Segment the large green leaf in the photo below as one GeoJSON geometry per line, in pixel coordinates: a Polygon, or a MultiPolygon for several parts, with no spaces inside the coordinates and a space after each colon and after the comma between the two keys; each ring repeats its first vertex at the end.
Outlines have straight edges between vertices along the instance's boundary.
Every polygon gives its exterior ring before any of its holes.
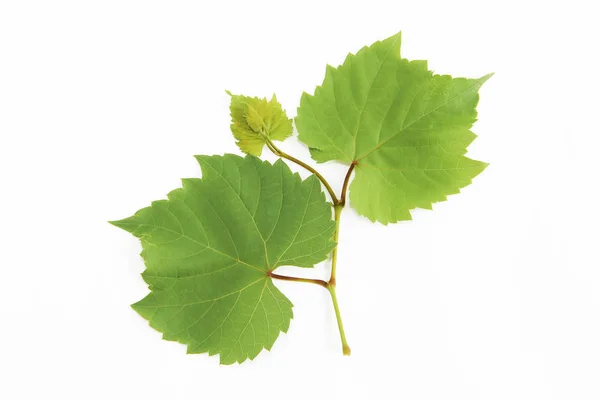
{"type": "Polygon", "coordinates": [[[202,168],[202,179],[183,179],[183,188],[168,193],[168,200],[154,201],[151,206],[138,211],[134,216],[111,223],[130,232],[141,240],[146,269],[143,275],[152,292],[132,307],[150,322],[150,326],[164,333],[163,338],[186,344],[189,353],[220,354],[221,363],[229,364],[255,358],[263,348],[270,349],[281,331],[286,332],[292,315],[292,304],[273,284],[269,272],[282,265],[309,267],[325,259],[334,246],[331,204],[326,202],[318,180],[313,176],[303,181],[280,160],[273,165],[250,156],[243,158],[232,155],[219,156],[196,156],[202,168]]]}
{"type": "Polygon", "coordinates": [[[337,160],[348,164],[356,163],[356,175],[350,187],[350,204],[362,215],[385,224],[411,218],[409,210],[417,207],[430,209],[432,203],[445,200],[447,195],[458,193],[459,189],[471,183],[471,179],[484,170],[487,164],[464,157],[467,147],[476,137],[470,129],[476,119],[476,107],[479,98],[478,89],[491,75],[476,79],[452,78],[446,75],[435,75],[427,69],[426,61],[409,61],[400,57],[401,37],[399,33],[385,40],[363,48],[355,55],[350,54],[338,69],[328,66],[323,84],[316,88],[314,95],[303,94],[296,121],[300,140],[309,146],[313,158],[319,162],[337,160]]]}

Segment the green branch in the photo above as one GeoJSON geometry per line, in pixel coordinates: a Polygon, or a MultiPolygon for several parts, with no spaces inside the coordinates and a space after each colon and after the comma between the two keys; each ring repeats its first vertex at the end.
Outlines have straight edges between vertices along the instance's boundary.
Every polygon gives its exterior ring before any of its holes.
{"type": "Polygon", "coordinates": [[[334,219],[336,224],[333,239],[336,243],[336,247],[332,250],[332,259],[330,280],[326,281],[314,279],[292,277],[275,274],[271,272],[267,273],[273,278],[283,280],[300,282],[316,284],[322,286],[328,290],[331,296],[342,344],[343,355],[350,355],[351,351],[346,338],[336,292],[337,255],[339,243],[339,235],[341,214],[345,204],[346,195],[351,175],[357,163],[356,160],[351,164],[346,174],[339,200],[324,177],[311,167],[299,160],[279,150],[265,134],[266,143],[269,149],[276,155],[289,160],[305,168],[317,176],[327,189],[334,203],[334,219]]]}
{"type": "Polygon", "coordinates": [[[327,190],[331,198],[334,205],[338,205],[339,201],[335,193],[325,178],[317,171],[309,165],[291,156],[277,148],[271,140],[265,135],[263,136],[266,140],[267,147],[276,155],[280,157],[284,158],[297,164],[308,170],[308,171],[312,173],[320,180],[327,190]]]}
{"type": "MultiPolygon", "coordinates": [[[[347,342],[337,298],[335,287],[336,287],[336,277],[337,257],[337,253],[339,245],[339,233],[341,213],[344,206],[343,204],[334,205],[334,215],[336,225],[334,235],[334,241],[336,242],[336,246],[333,250],[332,255],[331,274],[328,283],[328,289],[330,293],[334,307],[339,331],[342,343],[343,355],[350,355],[350,348],[347,342]]],[[[341,194],[343,199],[345,192],[341,194]]]]}

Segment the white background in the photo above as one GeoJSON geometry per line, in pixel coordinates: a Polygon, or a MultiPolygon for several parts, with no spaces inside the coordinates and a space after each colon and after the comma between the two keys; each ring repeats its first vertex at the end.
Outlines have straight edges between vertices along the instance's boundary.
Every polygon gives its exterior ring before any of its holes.
{"type": "MultiPolygon", "coordinates": [[[[598,172],[599,63],[597,41],[600,34],[592,1],[307,1],[38,1],[0,1],[0,399],[337,399],[583,400],[600,398],[600,284],[598,172]],[[105,222],[127,216],[180,185],[179,178],[200,176],[193,154],[238,153],[229,131],[228,98],[224,90],[267,97],[274,92],[293,117],[302,91],[312,92],[322,80],[326,63],[338,65],[348,52],[393,34],[402,29],[404,58],[427,59],[435,72],[471,77],[497,73],[482,89],[476,133],[480,134],[468,154],[492,164],[470,187],[430,211],[416,210],[413,221],[386,227],[358,217],[350,208],[343,213],[337,288],[353,356],[343,358],[328,293],[318,286],[276,282],[295,304],[295,316],[288,334],[281,336],[272,350],[240,366],[219,366],[217,357],[186,355],[184,346],[166,341],[128,306],[148,293],[139,275],[143,268],[138,240],[105,222]]],[[[330,163],[319,167],[339,191],[345,168],[330,163]]],[[[310,158],[305,147],[292,138],[280,147],[306,160],[310,158]]],[[[304,274],[326,279],[327,265],[304,274]]]]}

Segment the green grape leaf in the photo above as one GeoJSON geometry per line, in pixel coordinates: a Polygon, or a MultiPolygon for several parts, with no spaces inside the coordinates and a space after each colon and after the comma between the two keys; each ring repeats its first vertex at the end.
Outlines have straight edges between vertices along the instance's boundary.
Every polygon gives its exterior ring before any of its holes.
{"type": "Polygon", "coordinates": [[[491,74],[478,79],[453,78],[447,75],[435,75],[428,69],[426,61],[409,61],[400,57],[401,34],[399,33],[387,39],[363,48],[354,55],[350,53],[339,68],[328,66],[323,84],[316,88],[314,95],[303,94],[295,122],[301,140],[309,147],[313,158],[319,162],[334,160],[355,165],[355,176],[350,186],[350,202],[358,213],[383,224],[412,219],[409,210],[416,208],[430,209],[433,203],[446,200],[447,195],[458,193],[461,188],[470,184],[472,179],[484,170],[488,164],[465,157],[466,149],[476,136],[470,129],[477,117],[478,90],[491,74]]]}
{"type": "Polygon", "coordinates": [[[226,92],[231,96],[230,111],[232,120],[230,127],[240,149],[245,153],[257,156],[261,156],[262,150],[268,139],[283,141],[292,134],[293,129],[292,120],[288,118],[285,112],[274,94],[270,102],[265,98],[251,97],[240,95],[234,95],[229,92],[226,92]]]}
{"type": "Polygon", "coordinates": [[[132,217],[111,223],[131,233],[141,240],[146,268],[142,275],[151,290],[148,296],[131,306],[168,340],[186,344],[188,353],[219,354],[222,365],[255,358],[264,348],[271,349],[280,332],[287,332],[292,316],[292,303],[273,285],[270,273],[281,265],[309,267],[325,259],[335,246],[333,239],[335,224],[332,219],[331,204],[326,201],[317,177],[312,176],[304,181],[281,161],[271,164],[250,156],[243,158],[232,155],[219,156],[196,156],[202,170],[202,179],[184,179],[181,188],[168,193],[168,200],[159,200],[140,210],[132,217]]]}

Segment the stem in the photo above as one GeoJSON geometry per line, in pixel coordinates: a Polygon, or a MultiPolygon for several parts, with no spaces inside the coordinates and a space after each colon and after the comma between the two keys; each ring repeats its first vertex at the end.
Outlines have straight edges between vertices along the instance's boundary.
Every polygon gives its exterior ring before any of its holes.
{"type": "Polygon", "coordinates": [[[339,203],[338,199],[330,185],[324,177],[317,171],[313,168],[307,164],[284,152],[277,148],[271,140],[265,136],[266,143],[270,150],[276,155],[298,164],[312,173],[320,180],[327,190],[331,198],[334,205],[339,203]]]}
{"type": "Polygon", "coordinates": [[[332,253],[331,276],[329,282],[330,285],[335,285],[336,281],[336,274],[337,254],[339,243],[338,243],[340,224],[341,213],[344,206],[341,204],[337,204],[339,205],[334,206],[334,218],[336,226],[335,225],[335,230],[333,239],[336,243],[336,247],[333,249],[332,253]]]}
{"type": "MultiPolygon", "coordinates": [[[[334,217],[336,225],[334,235],[334,241],[336,242],[336,246],[333,250],[332,254],[331,275],[328,284],[328,289],[330,293],[334,307],[339,331],[342,343],[343,355],[350,355],[351,351],[346,338],[341,315],[339,307],[335,288],[336,286],[336,276],[337,254],[339,243],[339,234],[341,213],[344,207],[344,204],[338,204],[334,206],[334,217]]],[[[342,192],[342,199],[346,193],[342,192]]]]}
{"type": "Polygon", "coordinates": [[[338,204],[342,205],[343,206],[345,205],[346,195],[350,177],[352,173],[353,170],[357,164],[357,161],[353,161],[350,166],[346,174],[343,185],[342,190],[341,196],[338,204]]]}
{"type": "Polygon", "coordinates": [[[282,280],[300,282],[311,283],[319,285],[324,287],[327,288],[329,287],[329,283],[323,280],[306,278],[294,277],[287,276],[276,274],[272,272],[268,272],[268,275],[273,278],[282,280]]]}
{"type": "Polygon", "coordinates": [[[336,293],[336,278],[337,254],[339,243],[339,235],[341,214],[345,204],[346,195],[351,175],[358,161],[352,162],[346,174],[344,181],[340,198],[338,199],[331,187],[324,177],[313,168],[307,164],[289,155],[277,148],[267,136],[263,135],[269,149],[276,155],[298,164],[312,173],[320,180],[327,190],[332,200],[334,209],[335,230],[333,240],[337,243],[332,252],[331,276],[328,282],[316,279],[302,278],[279,275],[269,271],[268,275],[273,278],[290,281],[303,282],[315,284],[325,287],[329,292],[331,296],[334,308],[342,345],[343,355],[350,355],[351,351],[346,338],[339,306],[336,293]]]}
{"type": "Polygon", "coordinates": [[[331,296],[335,312],[339,330],[341,340],[342,344],[343,354],[348,356],[351,354],[351,350],[347,342],[344,329],[340,311],[337,299],[335,285],[330,285],[328,288],[331,296]]]}

